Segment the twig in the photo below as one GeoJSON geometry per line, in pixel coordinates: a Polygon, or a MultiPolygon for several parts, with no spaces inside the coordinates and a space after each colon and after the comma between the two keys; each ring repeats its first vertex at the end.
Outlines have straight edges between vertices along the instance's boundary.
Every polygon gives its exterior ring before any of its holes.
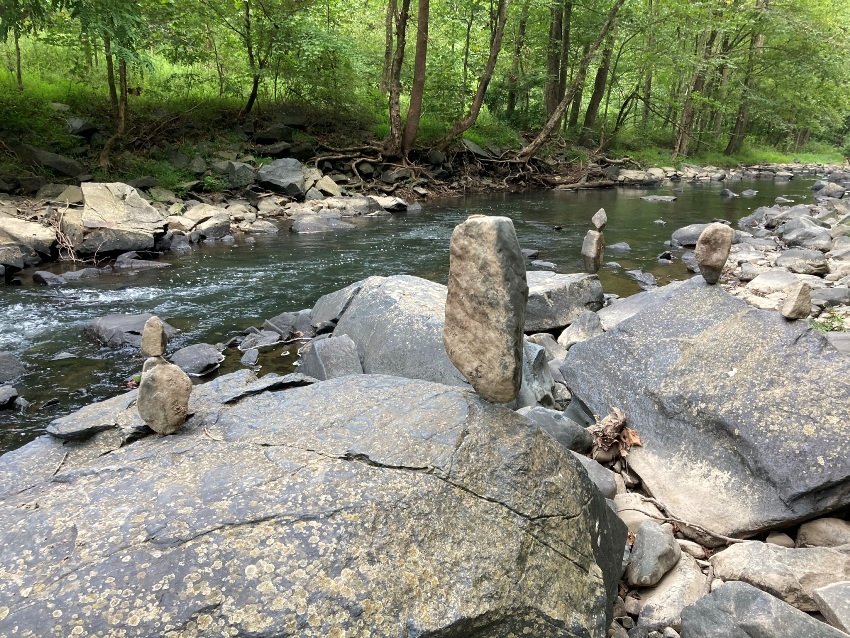
{"type": "Polygon", "coordinates": [[[706,576],[706,580],[703,589],[703,596],[708,595],[711,590],[711,584],[714,579],[715,571],[714,566],[710,564],[706,576]]]}
{"type": "Polygon", "coordinates": [[[56,468],[51,475],[51,476],[55,476],[60,470],[64,464],[68,457],[69,453],[65,452],[59,464],[56,468]]]}
{"type": "Polygon", "coordinates": [[[665,513],[665,516],[659,517],[647,513],[642,510],[633,510],[642,512],[652,518],[668,522],[672,522],[682,526],[688,527],[719,540],[722,540],[728,544],[732,544],[745,542],[747,540],[727,536],[717,533],[699,525],[669,515],[667,508],[659,501],[653,498],[641,495],[641,500],[654,505],[660,510],[665,513]]]}

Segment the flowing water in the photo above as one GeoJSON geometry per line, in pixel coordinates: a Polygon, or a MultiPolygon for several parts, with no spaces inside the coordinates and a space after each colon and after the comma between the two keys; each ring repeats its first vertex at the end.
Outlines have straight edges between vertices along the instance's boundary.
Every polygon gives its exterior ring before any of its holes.
{"type": "MultiPolygon", "coordinates": [[[[721,184],[685,185],[674,203],[648,203],[639,198],[648,194],[674,194],[669,190],[612,189],[580,192],[538,191],[519,194],[468,197],[428,203],[422,211],[373,220],[356,220],[357,230],[335,234],[258,236],[253,243],[239,237],[235,244],[204,244],[186,253],[164,255],[171,268],[128,274],[116,274],[57,287],[33,286],[30,272],[23,272],[23,287],[0,287],[0,349],[18,354],[28,371],[14,386],[31,405],[26,411],[0,410],[0,453],[16,448],[40,434],[51,420],[87,404],[125,392],[127,380],[140,371],[142,361],[137,351],[107,349],[83,335],[83,328],[91,320],[107,314],[153,312],[182,331],[169,345],[170,350],[198,342],[220,343],[278,313],[311,307],[320,296],[372,275],[410,274],[446,283],[452,228],[473,213],[512,217],[522,246],[540,250],[540,259],[555,263],[559,272],[581,272],[581,240],[591,226],[590,218],[601,206],[607,211],[606,245],[626,241],[632,248],[627,252],[607,251],[606,261],[616,261],[621,267],[607,266],[599,273],[605,292],[624,296],[640,291],[625,270],[642,269],[657,276],[659,285],[689,276],[678,258],[671,266],[656,262],[673,230],[685,225],[721,217],[734,222],[760,205],[771,205],[779,194],[799,201],[811,201],[811,181],[795,180],[789,183],[740,182],[729,185],[737,192],[750,188],[760,191],[756,197],[728,199],[720,196],[721,184]],[[61,352],[70,352],[75,358],[52,360],[61,352]]],[[[289,371],[296,354],[292,347],[280,346],[262,354],[260,373],[289,371]]],[[[221,371],[239,368],[240,352],[230,349],[221,371]]],[[[59,272],[70,268],[57,263],[48,269],[59,272]]]]}

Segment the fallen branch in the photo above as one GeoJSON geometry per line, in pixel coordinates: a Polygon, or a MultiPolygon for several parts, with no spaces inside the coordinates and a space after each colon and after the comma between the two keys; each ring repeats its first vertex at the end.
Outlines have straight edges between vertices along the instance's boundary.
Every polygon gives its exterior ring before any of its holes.
{"type": "Polygon", "coordinates": [[[598,189],[616,186],[616,182],[611,180],[597,180],[599,181],[585,182],[580,182],[569,184],[558,185],[554,187],[554,190],[577,190],[598,189]]]}

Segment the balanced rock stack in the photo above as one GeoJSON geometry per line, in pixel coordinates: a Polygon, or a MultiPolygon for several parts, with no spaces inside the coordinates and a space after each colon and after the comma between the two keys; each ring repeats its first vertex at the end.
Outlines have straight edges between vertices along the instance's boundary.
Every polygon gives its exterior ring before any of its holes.
{"type": "Polygon", "coordinates": [[[596,230],[589,230],[584,239],[582,247],[582,255],[585,271],[590,274],[596,274],[601,267],[604,255],[604,237],[603,232],[607,222],[607,214],[603,208],[593,215],[592,220],[596,230]]]}
{"type": "Polygon", "coordinates": [[[443,341],[449,358],[483,399],[497,403],[509,403],[516,399],[521,385],[523,364],[523,332],[528,294],[524,257],[520,248],[512,221],[508,218],[473,215],[453,230],[450,246],[450,261],[443,341]]]}
{"type": "Polygon", "coordinates": [[[144,325],[141,346],[143,356],[148,357],[144,364],[138,391],[137,408],[140,416],[149,427],[160,434],[173,434],[183,425],[188,414],[188,403],[192,388],[191,380],[181,368],[166,361],[163,357],[166,351],[167,339],[163,322],[154,315],[144,325]]]}
{"type": "Polygon", "coordinates": [[[727,225],[715,222],[708,225],[701,233],[696,245],[695,254],[701,274],[708,284],[717,284],[730,253],[734,234],[733,230],[727,225]]]}

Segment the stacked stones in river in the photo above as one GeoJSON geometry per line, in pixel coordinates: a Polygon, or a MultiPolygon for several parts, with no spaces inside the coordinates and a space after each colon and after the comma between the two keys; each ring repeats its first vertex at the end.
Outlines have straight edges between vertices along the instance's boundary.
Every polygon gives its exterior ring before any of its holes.
{"type": "Polygon", "coordinates": [[[596,274],[601,267],[604,256],[604,237],[603,232],[607,222],[607,215],[604,209],[600,209],[592,218],[592,222],[597,230],[589,230],[584,239],[582,247],[582,255],[585,271],[590,274],[596,274]]]}
{"type": "Polygon", "coordinates": [[[137,403],[138,412],[145,423],[159,434],[171,434],[177,431],[184,423],[188,414],[188,403],[192,388],[192,384],[187,374],[179,367],[166,361],[163,357],[166,351],[167,339],[162,321],[154,315],[145,323],[141,344],[142,355],[148,357],[144,364],[140,382],[137,403]]]}
{"type": "Polygon", "coordinates": [[[524,257],[521,251],[512,221],[508,218],[473,215],[453,230],[450,246],[450,263],[443,340],[449,358],[483,399],[497,403],[510,403],[517,398],[522,378],[523,334],[528,293],[524,257]]]}
{"type": "Polygon", "coordinates": [[[721,276],[724,267],[728,259],[733,241],[734,231],[727,225],[715,222],[708,225],[701,233],[696,245],[695,254],[701,274],[708,284],[716,284],[721,276]]]}

